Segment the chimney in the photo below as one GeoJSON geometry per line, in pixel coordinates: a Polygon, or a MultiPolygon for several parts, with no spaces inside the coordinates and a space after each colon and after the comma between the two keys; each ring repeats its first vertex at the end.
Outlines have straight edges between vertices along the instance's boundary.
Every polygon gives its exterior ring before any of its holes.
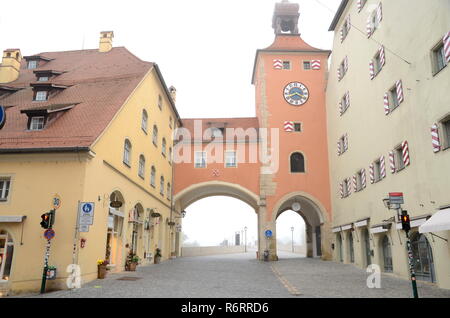
{"type": "Polygon", "coordinates": [[[114,36],[114,32],[112,31],[104,31],[100,32],[100,37],[99,52],[109,52],[112,48],[112,40],[114,36]]]}
{"type": "Polygon", "coordinates": [[[172,99],[175,104],[176,102],[176,88],[174,86],[170,86],[169,91],[172,99]]]}
{"type": "Polygon", "coordinates": [[[20,65],[22,58],[21,54],[20,49],[8,49],[3,52],[2,62],[0,66],[0,83],[7,83],[12,82],[18,79],[20,71],[20,65]]]}

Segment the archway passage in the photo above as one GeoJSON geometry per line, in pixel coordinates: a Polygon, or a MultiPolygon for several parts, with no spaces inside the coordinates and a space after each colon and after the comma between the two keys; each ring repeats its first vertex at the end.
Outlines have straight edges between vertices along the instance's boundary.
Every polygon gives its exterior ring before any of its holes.
{"type": "Polygon", "coordinates": [[[303,217],[299,213],[289,210],[282,213],[277,219],[276,226],[277,248],[277,254],[279,258],[303,258],[307,256],[306,243],[306,226],[303,217]]]}

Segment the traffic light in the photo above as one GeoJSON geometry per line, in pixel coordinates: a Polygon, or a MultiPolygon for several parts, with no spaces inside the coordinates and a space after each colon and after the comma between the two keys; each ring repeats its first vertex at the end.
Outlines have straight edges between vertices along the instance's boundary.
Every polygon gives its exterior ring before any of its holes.
{"type": "Polygon", "coordinates": [[[408,232],[411,228],[410,223],[410,218],[407,211],[403,210],[402,213],[401,218],[402,224],[402,228],[403,230],[408,232]]]}
{"type": "Polygon", "coordinates": [[[45,229],[53,228],[52,227],[55,221],[55,210],[52,210],[48,212],[41,215],[41,217],[42,221],[40,223],[41,227],[45,229]]]}
{"type": "Polygon", "coordinates": [[[45,229],[48,229],[50,225],[50,214],[48,213],[44,213],[46,214],[42,214],[41,217],[42,221],[40,223],[41,227],[45,229]]]}

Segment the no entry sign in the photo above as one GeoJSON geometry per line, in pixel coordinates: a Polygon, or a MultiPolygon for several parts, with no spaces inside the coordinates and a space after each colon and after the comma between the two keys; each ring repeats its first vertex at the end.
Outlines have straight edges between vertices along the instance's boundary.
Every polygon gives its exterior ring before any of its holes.
{"type": "Polygon", "coordinates": [[[55,237],[55,231],[52,229],[47,229],[44,233],[44,237],[48,240],[50,240],[55,237]]]}

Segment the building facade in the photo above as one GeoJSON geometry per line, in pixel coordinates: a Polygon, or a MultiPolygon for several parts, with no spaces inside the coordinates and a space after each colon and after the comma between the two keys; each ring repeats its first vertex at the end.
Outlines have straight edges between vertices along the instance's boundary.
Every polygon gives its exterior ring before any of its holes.
{"type": "Polygon", "coordinates": [[[363,0],[355,1],[343,1],[329,29],[335,34],[327,91],[327,107],[334,242],[334,260],[354,264],[362,268],[372,264],[378,264],[383,272],[390,272],[405,278],[409,277],[408,259],[405,244],[406,238],[394,210],[387,210],[382,201],[391,192],[402,192],[404,196],[403,210],[407,210],[412,220],[411,238],[414,256],[414,266],[418,279],[437,283],[439,287],[450,288],[450,246],[447,241],[450,237],[448,229],[431,233],[420,229],[430,217],[439,212],[448,214],[450,202],[449,188],[450,154],[449,150],[450,114],[450,71],[449,67],[450,53],[450,2],[443,0],[429,2],[399,0],[393,1],[363,0]]]}
{"type": "Polygon", "coordinates": [[[123,47],[112,47],[113,32],[102,32],[99,49],[61,52],[49,52],[23,57],[18,49],[5,51],[0,69],[0,102],[5,120],[0,130],[0,285],[4,294],[39,290],[47,241],[43,236],[44,229],[40,227],[41,215],[52,209],[52,198],[57,197],[61,203],[56,212],[56,220],[53,227],[56,235],[51,241],[49,264],[57,268],[56,280],[47,281],[47,290],[67,288],[66,282],[71,273],[65,272],[70,264],[79,264],[82,284],[97,278],[97,260],[108,260],[111,271],[123,271],[128,253],[137,254],[141,264],[151,264],[157,247],[161,249],[163,260],[175,255],[176,240],[180,237],[176,230],[180,220],[174,212],[172,202],[172,132],[182,124],[175,107],[175,88],[167,88],[157,64],[141,61],[123,47]],[[87,227],[77,226],[80,202],[90,202],[93,209],[93,223],[87,227]]]}

